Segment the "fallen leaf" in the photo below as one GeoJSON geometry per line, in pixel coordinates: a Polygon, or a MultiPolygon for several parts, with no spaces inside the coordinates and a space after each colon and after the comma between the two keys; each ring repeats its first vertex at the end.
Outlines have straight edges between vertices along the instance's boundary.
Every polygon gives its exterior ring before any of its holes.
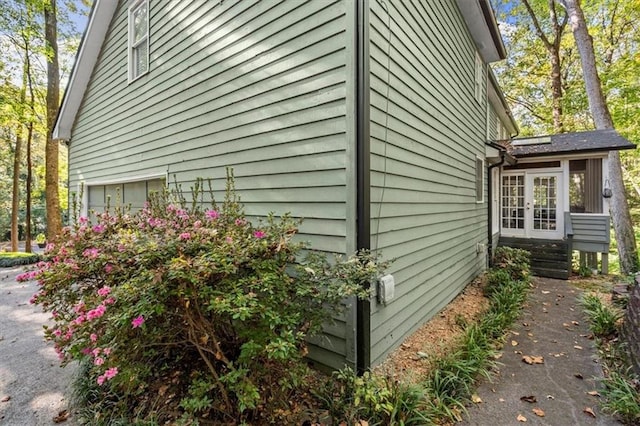
{"type": "Polygon", "coordinates": [[[53,422],[56,423],[60,423],[64,422],[69,418],[70,414],[70,412],[66,410],[63,410],[59,412],[57,416],[53,418],[53,422]]]}
{"type": "Polygon", "coordinates": [[[545,417],[545,413],[542,409],[538,408],[533,408],[532,411],[539,417],[545,417]]]}
{"type": "Polygon", "coordinates": [[[542,294],[548,294],[551,292],[549,291],[542,290],[542,294]]]}
{"type": "Polygon", "coordinates": [[[369,423],[365,420],[359,420],[358,423],[359,426],[369,426],[369,423]]]}
{"type": "Polygon", "coordinates": [[[518,344],[518,342],[514,340],[512,340],[511,343],[512,346],[517,346],[518,344]]]}
{"type": "Polygon", "coordinates": [[[502,352],[496,354],[492,357],[497,360],[498,359],[502,358],[503,354],[502,352]]]}
{"type": "Polygon", "coordinates": [[[505,402],[505,399],[501,398],[499,398],[499,402],[505,402]]]}
{"type": "Polygon", "coordinates": [[[471,395],[471,400],[472,402],[477,404],[478,403],[482,403],[482,399],[476,394],[475,393],[471,395]]]}
{"type": "Polygon", "coordinates": [[[529,323],[524,322],[521,324],[525,327],[528,327],[529,325],[529,323]]]}
{"type": "Polygon", "coordinates": [[[160,396],[164,396],[169,387],[167,386],[169,385],[162,385],[158,390],[159,397],[160,396]]]}
{"type": "Polygon", "coordinates": [[[531,332],[527,333],[527,336],[532,337],[533,337],[533,333],[529,333],[531,332]]]}
{"type": "Polygon", "coordinates": [[[545,359],[541,356],[533,356],[523,355],[522,360],[524,362],[527,364],[531,365],[536,364],[543,364],[545,359]]]}
{"type": "Polygon", "coordinates": [[[515,331],[511,331],[512,334],[516,336],[519,336],[520,334],[520,333],[515,331]]]}
{"type": "Polygon", "coordinates": [[[563,323],[562,326],[568,328],[572,326],[568,323],[563,323]]]}
{"type": "Polygon", "coordinates": [[[578,350],[582,350],[583,348],[582,346],[576,345],[573,347],[578,350]]]}
{"type": "Polygon", "coordinates": [[[593,396],[599,396],[597,397],[601,396],[598,391],[593,390],[595,391],[590,391],[586,393],[590,395],[593,396]]]}
{"type": "Polygon", "coordinates": [[[4,396],[1,400],[0,398],[0,402],[6,402],[10,400],[12,398],[9,396],[4,396]]]}
{"type": "Polygon", "coordinates": [[[520,414],[517,416],[517,420],[520,422],[527,422],[527,418],[521,414],[520,414]]]}
{"type": "Polygon", "coordinates": [[[550,400],[554,400],[556,398],[552,395],[547,395],[546,398],[550,400]]]}
{"type": "Polygon", "coordinates": [[[583,412],[589,415],[594,418],[596,418],[595,412],[594,412],[592,408],[588,407],[585,407],[583,410],[583,412]]]}
{"type": "Polygon", "coordinates": [[[520,397],[520,400],[524,402],[532,403],[536,403],[537,402],[537,398],[533,395],[529,395],[531,396],[524,396],[520,397]]]}
{"type": "Polygon", "coordinates": [[[574,377],[575,377],[581,380],[584,379],[583,375],[580,373],[576,373],[575,375],[574,373],[574,377]]]}
{"type": "Polygon", "coordinates": [[[417,356],[422,359],[428,358],[428,354],[424,352],[419,352],[421,351],[417,352],[417,356]]]}
{"type": "Polygon", "coordinates": [[[577,326],[578,324],[579,326],[579,322],[574,320],[573,322],[572,320],[572,324],[577,326]]]}

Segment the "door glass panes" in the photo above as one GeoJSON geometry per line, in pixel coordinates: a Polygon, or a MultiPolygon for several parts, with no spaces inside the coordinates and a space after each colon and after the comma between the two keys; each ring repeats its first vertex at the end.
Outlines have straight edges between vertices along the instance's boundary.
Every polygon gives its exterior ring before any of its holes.
{"type": "Polygon", "coordinates": [[[525,204],[524,175],[519,175],[515,176],[502,176],[501,213],[502,227],[509,229],[524,229],[525,204]]]}
{"type": "Polygon", "coordinates": [[[533,230],[556,230],[557,187],[556,177],[552,176],[538,177],[534,178],[533,195],[533,230]]]}

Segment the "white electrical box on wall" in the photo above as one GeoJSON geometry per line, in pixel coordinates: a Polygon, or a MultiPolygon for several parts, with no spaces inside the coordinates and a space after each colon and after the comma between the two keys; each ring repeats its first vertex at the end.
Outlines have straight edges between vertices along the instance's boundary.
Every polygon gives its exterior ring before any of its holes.
{"type": "Polygon", "coordinates": [[[379,279],[378,284],[378,296],[379,302],[385,305],[391,301],[394,297],[395,283],[394,277],[390,274],[387,274],[379,279]]]}

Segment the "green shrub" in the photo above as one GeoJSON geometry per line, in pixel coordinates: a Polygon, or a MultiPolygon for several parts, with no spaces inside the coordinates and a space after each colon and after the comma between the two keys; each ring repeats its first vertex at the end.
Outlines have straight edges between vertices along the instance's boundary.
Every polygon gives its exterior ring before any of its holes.
{"type": "Polygon", "coordinates": [[[494,255],[494,268],[506,270],[512,278],[517,281],[526,280],[530,279],[530,255],[529,251],[503,246],[496,248],[494,255]]]}
{"type": "Polygon", "coordinates": [[[37,254],[33,253],[17,252],[2,252],[0,255],[0,267],[12,267],[33,264],[37,262],[42,258],[37,254]]]}
{"type": "Polygon", "coordinates": [[[496,292],[507,285],[512,281],[512,277],[508,271],[503,269],[494,269],[489,270],[485,276],[485,284],[483,289],[486,296],[490,296],[496,292]]]}
{"type": "Polygon", "coordinates": [[[604,304],[600,298],[596,295],[591,293],[581,295],[580,303],[588,318],[589,326],[590,331],[596,336],[601,337],[611,337],[618,333],[618,323],[622,316],[622,312],[604,304]]]}
{"type": "MultiPolygon", "coordinates": [[[[228,179],[225,202],[219,207],[214,202],[206,210],[195,201],[188,206],[179,192],[157,194],[139,214],[118,211],[98,214],[95,225],[80,217],[76,226],[64,230],[59,240],[47,248],[45,261],[36,270],[22,275],[20,279],[38,279],[42,288],[32,299],[53,315],[55,325],[46,327],[46,337],[53,341],[63,364],[77,359],[87,364],[86,395],[93,395],[93,403],[100,406],[91,424],[109,424],[109,419],[130,411],[141,421],[157,419],[159,423],[175,421],[177,410],[185,423],[200,417],[215,421],[248,421],[275,409],[288,406],[289,396],[300,383],[301,360],[306,353],[306,337],[321,331],[322,326],[340,307],[347,296],[369,297],[361,283],[375,278],[383,267],[369,253],[360,253],[349,259],[331,261],[314,251],[302,258],[306,244],[293,241],[298,223],[288,216],[277,219],[272,215],[258,225],[247,220],[234,191],[232,179],[228,179]],[[159,395],[175,395],[173,404],[158,404],[159,395]]],[[[194,200],[202,196],[200,182],[192,189],[194,200]]]]}
{"type": "Polygon", "coordinates": [[[363,420],[372,425],[424,425],[429,423],[423,412],[424,400],[424,392],[420,387],[399,382],[388,377],[366,372],[361,376],[357,376],[351,368],[346,368],[335,372],[324,383],[322,387],[314,392],[315,396],[320,400],[334,424],[343,424],[356,425],[363,420]]]}
{"type": "Polygon", "coordinates": [[[602,404],[603,410],[618,417],[624,424],[633,425],[640,424],[640,385],[637,377],[635,377],[635,381],[628,378],[634,375],[630,368],[626,374],[621,374],[616,371],[612,371],[609,376],[604,381],[604,388],[601,392],[604,400],[602,404]]]}

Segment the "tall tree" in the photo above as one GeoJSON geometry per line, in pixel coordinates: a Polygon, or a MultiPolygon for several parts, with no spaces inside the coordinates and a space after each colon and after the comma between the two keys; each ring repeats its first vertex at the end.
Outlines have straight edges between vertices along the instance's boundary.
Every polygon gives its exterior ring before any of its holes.
{"type": "Polygon", "coordinates": [[[46,49],[47,63],[47,93],[46,98],[47,126],[45,172],[46,187],[45,191],[46,205],[47,229],[48,239],[52,241],[61,229],[60,203],[59,196],[59,145],[57,140],[52,139],[52,133],[59,106],[59,66],[57,32],[57,9],[56,0],[48,0],[44,7],[46,49]]]}
{"type": "Polygon", "coordinates": [[[550,30],[551,36],[547,35],[542,26],[532,5],[531,0],[522,0],[533,24],[536,33],[538,37],[542,42],[546,50],[551,65],[550,72],[550,77],[552,93],[552,106],[553,128],[555,133],[560,133],[565,132],[563,114],[563,105],[562,101],[563,93],[563,85],[561,61],[561,46],[563,34],[569,17],[566,13],[559,17],[554,0],[546,0],[549,11],[550,30]]]}
{"type": "MultiPolygon", "coordinates": [[[[583,11],[578,0],[557,0],[567,11],[577,47],[580,55],[586,89],[591,113],[597,129],[614,129],[614,124],[603,93],[600,78],[597,70],[592,38],[589,33],[583,11]]],[[[633,227],[627,201],[626,191],[622,176],[622,170],[619,153],[612,150],[609,155],[609,179],[613,193],[610,204],[613,224],[619,253],[621,271],[626,274],[637,271],[638,265],[638,257],[633,227]]]]}

